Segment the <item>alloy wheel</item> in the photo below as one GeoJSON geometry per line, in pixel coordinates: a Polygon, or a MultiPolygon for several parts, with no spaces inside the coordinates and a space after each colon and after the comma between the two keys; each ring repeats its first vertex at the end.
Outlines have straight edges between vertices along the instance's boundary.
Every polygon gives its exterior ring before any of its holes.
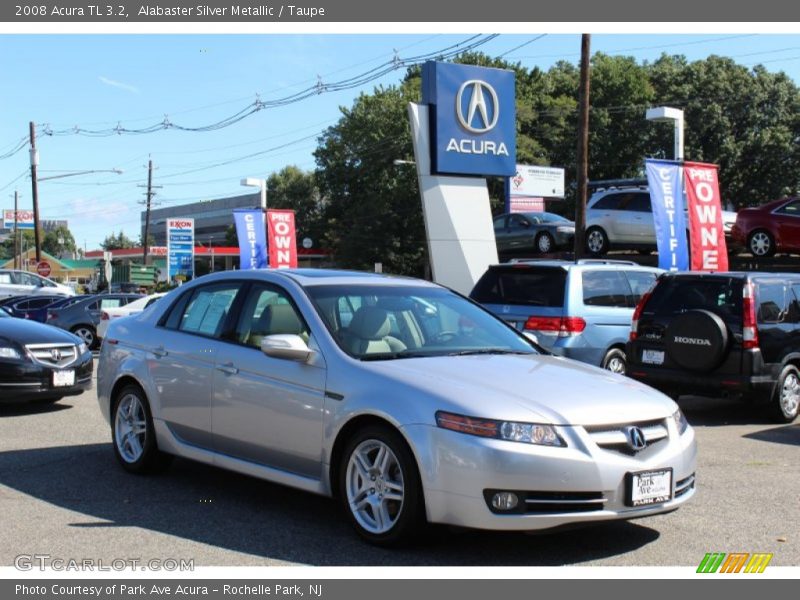
{"type": "Polygon", "coordinates": [[[760,231],[753,234],[750,241],[750,250],[754,256],[767,256],[770,252],[772,245],[772,241],[767,233],[760,231]]]}
{"type": "Polygon", "coordinates": [[[622,358],[618,357],[612,357],[607,363],[605,368],[611,372],[624,375],[626,372],[626,363],[622,358]]]}
{"type": "Polygon", "coordinates": [[[600,253],[604,251],[605,241],[602,233],[598,230],[594,230],[588,233],[587,240],[587,246],[589,250],[593,253],[600,253]]]}
{"type": "Polygon", "coordinates": [[[115,416],[115,443],[120,456],[128,463],[134,463],[140,459],[144,451],[147,432],[147,422],[144,408],[139,398],[133,394],[126,394],[119,402],[115,416]]]}
{"type": "Polygon", "coordinates": [[[787,416],[796,415],[800,404],[800,381],[795,373],[789,373],[784,379],[781,391],[780,400],[781,411],[787,416]]]}
{"type": "Polygon", "coordinates": [[[364,441],[355,448],[351,454],[346,468],[346,492],[349,509],[359,525],[371,534],[382,534],[391,530],[400,518],[404,500],[404,480],[399,461],[389,446],[380,440],[370,439],[364,441]]]}

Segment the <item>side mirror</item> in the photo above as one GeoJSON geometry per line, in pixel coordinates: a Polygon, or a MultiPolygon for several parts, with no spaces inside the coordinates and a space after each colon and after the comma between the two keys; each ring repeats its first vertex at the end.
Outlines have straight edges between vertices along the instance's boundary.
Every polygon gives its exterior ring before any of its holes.
{"type": "Polygon", "coordinates": [[[309,348],[305,341],[299,335],[291,334],[276,334],[265,336],[261,343],[261,349],[263,353],[270,357],[301,362],[308,362],[316,352],[309,348]]]}

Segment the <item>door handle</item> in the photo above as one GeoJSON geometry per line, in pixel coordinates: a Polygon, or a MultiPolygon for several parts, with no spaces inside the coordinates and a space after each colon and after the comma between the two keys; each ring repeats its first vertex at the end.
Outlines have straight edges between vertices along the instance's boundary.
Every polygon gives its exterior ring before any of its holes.
{"type": "Polygon", "coordinates": [[[152,349],[151,351],[157,358],[161,358],[167,356],[168,352],[165,350],[163,346],[159,346],[159,347],[152,349]]]}
{"type": "Polygon", "coordinates": [[[236,375],[240,370],[231,363],[229,363],[225,365],[218,365],[216,368],[227,375],[236,375]]]}

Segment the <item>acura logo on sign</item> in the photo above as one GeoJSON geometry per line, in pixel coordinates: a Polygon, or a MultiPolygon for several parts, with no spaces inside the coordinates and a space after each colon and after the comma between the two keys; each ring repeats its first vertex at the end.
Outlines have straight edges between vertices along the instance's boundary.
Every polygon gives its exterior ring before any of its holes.
{"type": "Polygon", "coordinates": [[[62,356],[61,352],[57,349],[53,349],[50,351],[51,359],[56,362],[61,360],[62,356]]]}
{"type": "Polygon", "coordinates": [[[646,447],[646,440],[643,432],[639,427],[631,426],[632,427],[627,427],[625,431],[628,444],[631,449],[635,451],[640,451],[646,447]]]}
{"type": "Polygon", "coordinates": [[[467,131],[474,133],[484,133],[490,131],[496,126],[499,116],[499,103],[497,94],[492,86],[482,80],[467,80],[459,89],[456,99],[456,111],[459,122],[467,131]],[[469,93],[467,110],[465,115],[464,95],[469,93]],[[480,118],[476,120],[476,114],[480,118]]]}

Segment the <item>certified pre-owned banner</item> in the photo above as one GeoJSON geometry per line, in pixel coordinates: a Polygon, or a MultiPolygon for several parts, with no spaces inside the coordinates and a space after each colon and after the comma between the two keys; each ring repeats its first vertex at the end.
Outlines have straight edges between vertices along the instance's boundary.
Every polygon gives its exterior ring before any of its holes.
{"type": "Polygon", "coordinates": [[[268,210],[267,215],[269,234],[269,263],[272,268],[297,268],[297,256],[295,226],[295,215],[293,210],[268,210]]]}
{"type": "Polygon", "coordinates": [[[235,223],[240,250],[240,269],[245,270],[259,268],[267,267],[266,248],[266,236],[264,227],[263,214],[262,210],[235,210],[234,215],[235,223]]]}
{"type": "Polygon", "coordinates": [[[646,166],[656,237],[660,268],[673,271],[687,271],[689,266],[686,236],[686,228],[682,187],[682,176],[680,164],[675,162],[646,159],[646,166]]]}
{"type": "Polygon", "coordinates": [[[687,193],[691,234],[692,261],[691,269],[701,271],[728,271],[727,249],[724,234],[722,214],[717,172],[717,166],[708,164],[685,162],[684,169],[687,193]]]}

